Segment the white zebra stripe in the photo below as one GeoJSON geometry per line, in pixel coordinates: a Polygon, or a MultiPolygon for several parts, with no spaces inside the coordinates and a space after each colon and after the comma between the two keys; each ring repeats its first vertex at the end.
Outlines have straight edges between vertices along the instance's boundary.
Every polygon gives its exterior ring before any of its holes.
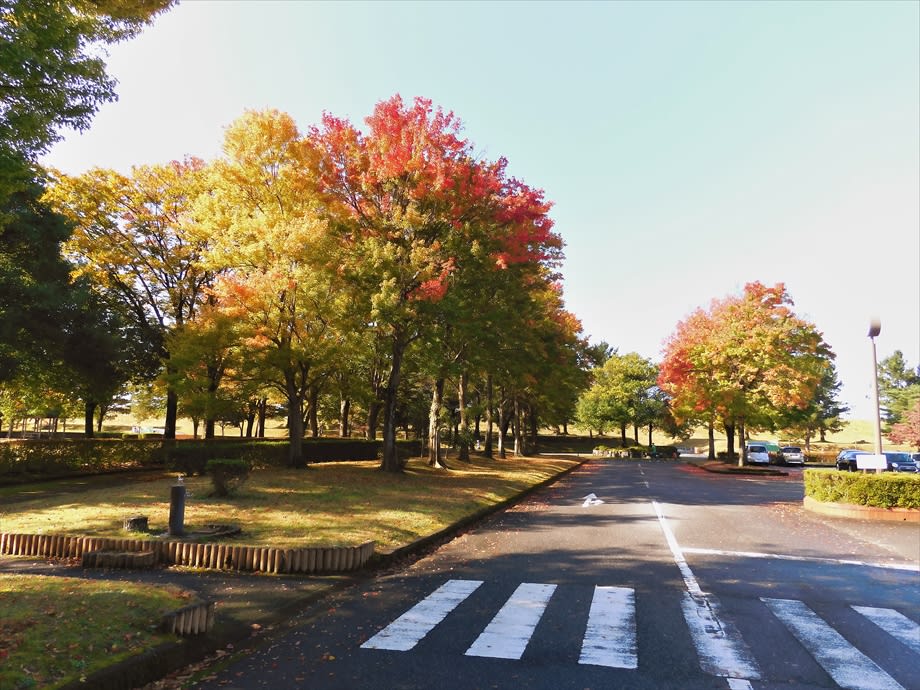
{"type": "Polygon", "coordinates": [[[638,667],[636,636],[635,605],[635,593],[632,588],[597,586],[594,593],[582,646],[579,663],[617,668],[634,669],[638,667]]]}
{"type": "Polygon", "coordinates": [[[840,687],[852,690],[905,690],[902,686],[865,655],[857,649],[801,601],[793,600],[761,598],[773,613],[792,633],[840,687]]]}
{"type": "Polygon", "coordinates": [[[920,626],[902,614],[893,609],[858,606],[853,605],[853,609],[870,620],[876,625],[903,644],[912,649],[915,653],[920,654],[920,626]]]}
{"type": "Polygon", "coordinates": [[[510,659],[520,659],[556,587],[554,584],[542,584],[522,583],[515,591],[510,598],[472,645],[464,654],[471,656],[510,659]]]}
{"type": "Polygon", "coordinates": [[[450,580],[360,646],[363,648],[402,651],[410,650],[453,610],[484,582],[476,580],[450,580]]]}

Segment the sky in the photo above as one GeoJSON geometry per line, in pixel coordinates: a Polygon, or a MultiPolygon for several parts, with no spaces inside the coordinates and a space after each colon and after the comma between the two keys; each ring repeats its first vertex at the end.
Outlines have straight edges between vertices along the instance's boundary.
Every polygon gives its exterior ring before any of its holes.
{"type": "Polygon", "coordinates": [[[219,155],[225,128],[248,109],[274,108],[289,113],[304,132],[327,112],[362,127],[376,104],[398,93],[407,101],[420,95],[458,116],[476,153],[486,159],[508,158],[510,174],[543,191],[554,204],[551,216],[566,245],[562,269],[566,308],[579,318],[589,339],[660,361],[663,343],[683,318],[717,298],[740,294],[746,282],[785,283],[798,315],[815,324],[835,353],[842,399],[855,419],[871,419],[872,351],[867,327],[874,317],[882,322],[876,342],[878,360],[900,349],[911,366],[920,365],[920,2],[691,2],[279,2],[186,0],[158,18],[139,37],[110,48],[106,60],[120,99],[101,108],[87,132],[67,132],[42,162],[74,175],[97,165],[128,172],[133,165],[167,162],[188,155],[211,159],[219,155]]]}

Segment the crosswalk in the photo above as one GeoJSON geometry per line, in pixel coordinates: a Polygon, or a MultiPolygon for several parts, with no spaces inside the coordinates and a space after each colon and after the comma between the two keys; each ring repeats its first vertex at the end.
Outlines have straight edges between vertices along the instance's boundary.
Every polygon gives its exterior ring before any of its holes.
{"type": "MultiPolygon", "coordinates": [[[[903,690],[904,686],[802,601],[761,597],[766,613],[781,623],[839,687],[863,690],[903,690]]],[[[638,669],[639,661],[636,628],[636,591],[631,587],[595,586],[583,630],[578,664],[619,669],[638,669]]],[[[466,656],[513,660],[521,660],[560,585],[529,583],[520,584],[496,610],[483,613],[482,631],[465,651],[466,656]]],[[[362,649],[407,652],[413,649],[439,626],[448,625],[450,616],[466,601],[484,589],[482,580],[450,579],[364,642],[362,649]]],[[[897,650],[920,657],[920,624],[895,609],[851,605],[853,610],[891,639],[897,650]]],[[[713,673],[707,666],[707,642],[712,636],[696,634],[694,630],[706,627],[705,615],[700,621],[699,607],[685,600],[682,610],[703,671],[713,673]]],[[[731,638],[741,647],[746,647],[738,632],[722,614],[712,619],[725,628],[717,633],[731,638]]],[[[752,658],[744,678],[757,679],[761,675],[752,658]]]]}

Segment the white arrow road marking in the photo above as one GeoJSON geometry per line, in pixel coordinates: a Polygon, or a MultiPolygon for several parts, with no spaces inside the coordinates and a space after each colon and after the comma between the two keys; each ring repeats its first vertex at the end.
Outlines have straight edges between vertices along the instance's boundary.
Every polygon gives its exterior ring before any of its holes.
{"type": "Polygon", "coordinates": [[[773,613],[792,633],[840,687],[855,690],[904,690],[902,686],[865,655],[857,649],[801,601],[781,599],[761,598],[773,613]]]}
{"type": "Polygon", "coordinates": [[[892,609],[867,607],[853,605],[853,609],[867,618],[883,630],[916,653],[920,655],[920,626],[902,614],[892,609]]]}
{"type": "Polygon", "coordinates": [[[721,621],[718,615],[719,603],[715,596],[703,592],[684,557],[681,549],[662,512],[660,505],[653,501],[653,505],[668,544],[688,590],[682,603],[682,609],[697,651],[701,668],[704,672],[728,679],[729,686],[734,689],[751,687],[747,680],[760,678],[759,669],[749,649],[740,635],[729,623],[721,621]]]}
{"type": "Polygon", "coordinates": [[[637,660],[635,609],[635,593],[632,588],[597,586],[594,592],[581,652],[579,663],[617,668],[636,669],[638,665],[637,660]]]}
{"type": "Polygon", "coordinates": [[[540,584],[522,583],[515,591],[507,602],[466,652],[467,656],[487,657],[509,659],[520,659],[556,587],[554,584],[540,584]]]}
{"type": "Polygon", "coordinates": [[[409,651],[453,610],[484,582],[476,580],[450,580],[364,643],[361,648],[401,651],[409,651]]]}
{"type": "Polygon", "coordinates": [[[593,492],[584,497],[583,507],[587,507],[595,505],[603,504],[605,502],[602,500],[597,498],[597,497],[593,492]]]}

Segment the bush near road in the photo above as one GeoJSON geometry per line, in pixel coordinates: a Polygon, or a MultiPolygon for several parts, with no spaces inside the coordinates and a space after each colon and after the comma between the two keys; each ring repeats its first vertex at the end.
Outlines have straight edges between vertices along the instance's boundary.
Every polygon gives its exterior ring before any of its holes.
{"type": "Polygon", "coordinates": [[[907,508],[920,509],[920,475],[888,472],[881,473],[841,472],[829,472],[825,470],[804,470],[805,495],[822,502],[860,505],[881,508],[907,508]]]}

